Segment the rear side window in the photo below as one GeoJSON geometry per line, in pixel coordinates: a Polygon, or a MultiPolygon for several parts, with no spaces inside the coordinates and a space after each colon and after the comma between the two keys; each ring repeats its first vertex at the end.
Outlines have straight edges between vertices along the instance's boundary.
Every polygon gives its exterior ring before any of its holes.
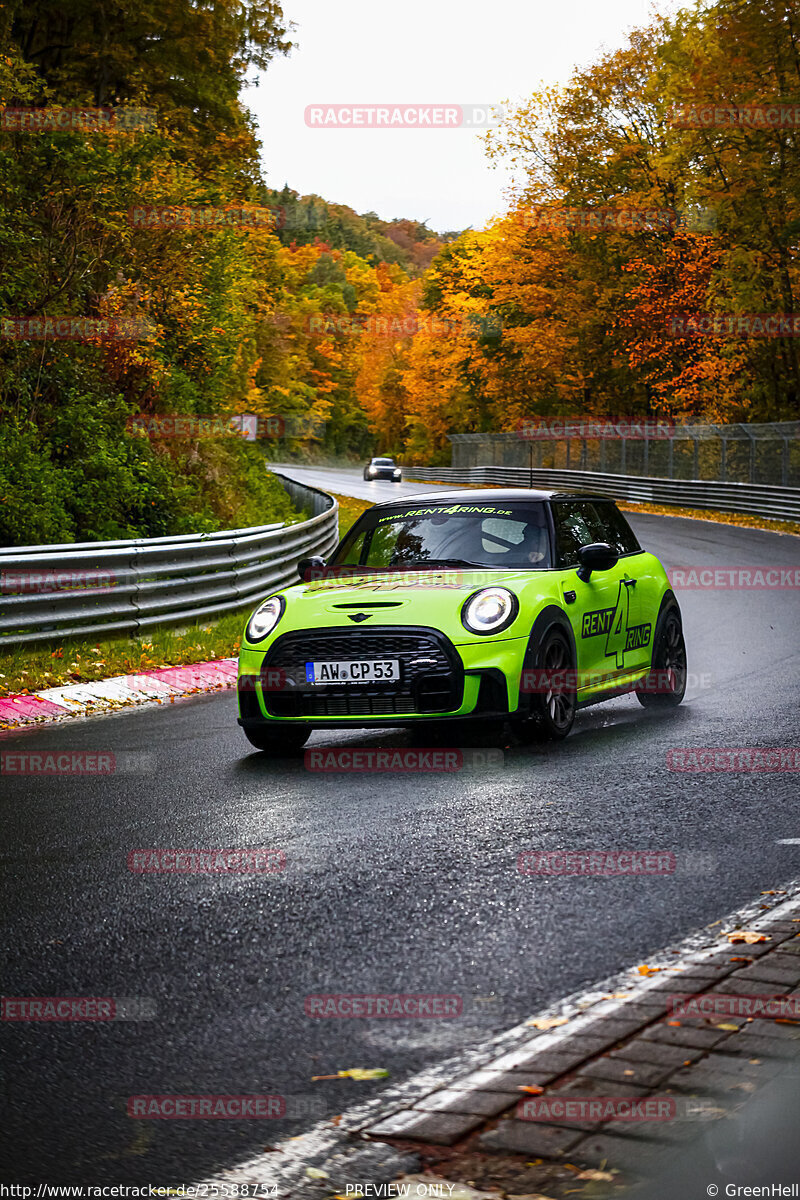
{"type": "Polygon", "coordinates": [[[641,547],[626,520],[611,501],[554,501],[552,506],[559,562],[561,566],[578,565],[578,551],[581,546],[597,542],[607,542],[621,555],[640,552],[641,547]]]}

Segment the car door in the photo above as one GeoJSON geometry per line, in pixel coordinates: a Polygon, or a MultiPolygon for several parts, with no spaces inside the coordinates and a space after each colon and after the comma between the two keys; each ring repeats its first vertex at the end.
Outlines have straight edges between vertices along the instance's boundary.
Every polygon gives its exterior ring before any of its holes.
{"type": "Polygon", "coordinates": [[[553,501],[551,506],[554,520],[557,565],[562,568],[561,588],[565,611],[571,622],[577,650],[581,686],[608,681],[637,669],[643,660],[641,648],[631,650],[639,635],[629,633],[639,627],[639,603],[627,553],[609,570],[592,572],[588,580],[579,579],[577,571],[579,565],[578,550],[584,545],[608,540],[618,550],[618,539],[608,537],[609,529],[594,502],[577,498],[553,501]]]}

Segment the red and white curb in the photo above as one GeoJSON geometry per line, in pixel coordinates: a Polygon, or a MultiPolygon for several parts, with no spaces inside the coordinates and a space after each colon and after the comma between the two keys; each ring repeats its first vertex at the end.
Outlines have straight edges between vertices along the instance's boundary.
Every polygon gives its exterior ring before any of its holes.
{"type": "MultiPolygon", "coordinates": [[[[554,1050],[598,1017],[623,1016],[626,1005],[635,1003],[663,980],[699,963],[727,944],[725,931],[740,928],[755,930],[781,918],[800,918],[800,878],[781,885],[785,898],[765,904],[765,896],[689,935],[683,941],[646,956],[650,970],[658,970],[658,979],[640,975],[637,965],[596,983],[592,988],[560,999],[540,1013],[482,1045],[467,1050],[338,1114],[335,1123],[326,1118],[304,1133],[276,1142],[267,1152],[223,1170],[199,1184],[218,1191],[209,1194],[232,1194],[231,1185],[258,1185],[259,1193],[280,1200],[318,1200],[333,1193],[342,1194],[347,1185],[378,1184],[373,1196],[390,1196],[385,1187],[401,1174],[418,1170],[418,1157],[379,1141],[364,1141],[361,1133],[377,1120],[398,1109],[411,1108],[414,1102],[461,1075],[483,1068],[510,1069],[520,1049],[554,1050]],[[545,1021],[566,1017],[567,1024],[546,1032],[532,1032],[532,1020],[545,1021]],[[320,1189],[320,1171],[324,1172],[326,1188],[320,1189]],[[623,991],[626,999],[614,998],[623,991]]],[[[446,1200],[450,1192],[430,1193],[446,1200]]]]}
{"type": "Polygon", "coordinates": [[[57,720],[69,716],[84,716],[148,702],[157,702],[235,687],[237,672],[237,659],[227,658],[181,666],[167,667],[141,673],[117,676],[103,681],[82,683],[0,698],[0,730],[57,720]]]}

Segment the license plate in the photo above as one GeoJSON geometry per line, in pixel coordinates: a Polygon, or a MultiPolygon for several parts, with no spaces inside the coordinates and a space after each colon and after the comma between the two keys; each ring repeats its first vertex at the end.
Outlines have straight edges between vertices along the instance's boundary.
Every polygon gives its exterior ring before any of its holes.
{"type": "Polygon", "coordinates": [[[337,683],[354,684],[398,681],[400,677],[399,660],[361,660],[359,661],[335,661],[309,662],[305,664],[307,682],[315,685],[337,683]]]}

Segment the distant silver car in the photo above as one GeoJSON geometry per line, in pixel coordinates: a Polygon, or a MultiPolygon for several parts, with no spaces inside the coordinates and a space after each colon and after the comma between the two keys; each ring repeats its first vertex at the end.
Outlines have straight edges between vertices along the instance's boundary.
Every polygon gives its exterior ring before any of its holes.
{"type": "Polygon", "coordinates": [[[363,477],[365,481],[381,479],[401,482],[402,476],[401,471],[392,458],[384,457],[375,457],[370,460],[363,472],[363,477]]]}

